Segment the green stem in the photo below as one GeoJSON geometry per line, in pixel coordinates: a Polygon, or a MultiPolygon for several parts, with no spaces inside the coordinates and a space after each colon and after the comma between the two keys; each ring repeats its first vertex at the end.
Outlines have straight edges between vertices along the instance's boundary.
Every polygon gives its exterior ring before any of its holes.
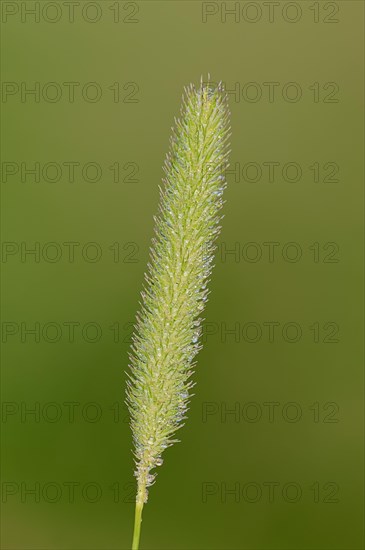
{"type": "Polygon", "coordinates": [[[135,514],[134,531],[133,535],[132,550],[138,550],[139,548],[140,531],[141,527],[142,518],[143,502],[136,500],[135,514]]]}

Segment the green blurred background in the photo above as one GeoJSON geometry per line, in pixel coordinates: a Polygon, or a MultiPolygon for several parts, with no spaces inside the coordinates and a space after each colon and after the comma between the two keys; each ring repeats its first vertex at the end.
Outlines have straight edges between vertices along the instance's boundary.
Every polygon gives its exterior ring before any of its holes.
{"type": "Polygon", "coordinates": [[[211,74],[212,80],[223,80],[231,92],[232,152],[223,226],[207,310],[203,350],[198,357],[195,394],[186,427],[179,433],[183,442],[168,451],[144,512],[141,548],[159,550],[289,550],[360,549],[362,545],[362,397],[362,307],[363,3],[359,1],[315,2],[226,2],[236,13],[225,16],[223,2],[163,1],[107,2],[2,2],[2,106],[3,285],[2,548],[9,550],[109,550],[129,547],[132,533],[134,481],[130,431],[123,403],[131,323],[137,310],[158,201],[158,188],[174,115],[178,114],[183,86],[211,74]],[[26,89],[38,86],[39,96],[26,94],[26,89]],[[39,178],[25,171],[32,168],[40,171],[39,178]],[[270,179],[268,162],[276,169],[270,179]]]}

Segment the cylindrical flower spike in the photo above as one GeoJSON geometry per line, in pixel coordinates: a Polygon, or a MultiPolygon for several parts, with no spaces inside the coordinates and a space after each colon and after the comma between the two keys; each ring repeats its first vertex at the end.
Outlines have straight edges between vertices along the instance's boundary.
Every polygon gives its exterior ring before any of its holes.
{"type": "Polygon", "coordinates": [[[223,204],[222,195],[226,185],[225,171],[228,166],[229,114],[226,95],[221,85],[215,87],[202,81],[197,89],[192,84],[185,89],[180,119],[176,121],[164,169],[166,176],[160,194],[160,205],[151,252],[151,257],[134,334],[130,363],[131,371],[128,375],[127,399],[135,448],[137,488],[134,548],[138,548],[139,532],[143,504],[147,501],[148,487],[154,483],[156,474],[152,471],[162,464],[162,452],[177,441],[174,436],[186,417],[192,383],[193,360],[200,348],[201,316],[208,294],[207,285],[211,273],[215,241],[220,229],[220,211],[223,204]]]}

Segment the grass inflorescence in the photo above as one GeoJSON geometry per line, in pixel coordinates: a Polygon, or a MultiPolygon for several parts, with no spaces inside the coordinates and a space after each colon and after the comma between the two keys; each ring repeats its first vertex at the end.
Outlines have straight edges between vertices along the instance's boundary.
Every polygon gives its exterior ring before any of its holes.
{"type": "Polygon", "coordinates": [[[133,548],[138,549],[142,509],[148,498],[148,488],[155,482],[156,468],[162,465],[164,450],[176,442],[175,432],[183,426],[191,395],[194,359],[200,348],[199,338],[201,331],[202,315],[208,296],[207,286],[212,271],[215,242],[220,230],[222,195],[226,185],[224,172],[228,166],[229,114],[226,95],[221,85],[215,87],[201,80],[199,88],[191,85],[185,89],[180,119],[176,120],[164,168],[165,176],[160,193],[159,213],[155,220],[155,236],[152,243],[150,259],[134,334],[128,375],[127,402],[130,413],[135,455],[137,486],[135,528],[133,548]]]}

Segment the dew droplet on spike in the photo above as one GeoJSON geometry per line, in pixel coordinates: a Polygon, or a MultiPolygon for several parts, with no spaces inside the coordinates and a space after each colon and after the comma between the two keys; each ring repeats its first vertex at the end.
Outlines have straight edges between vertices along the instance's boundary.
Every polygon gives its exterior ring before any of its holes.
{"type": "Polygon", "coordinates": [[[147,487],[152,485],[154,483],[155,479],[156,476],[151,474],[148,474],[146,480],[146,485],[147,487]]]}

